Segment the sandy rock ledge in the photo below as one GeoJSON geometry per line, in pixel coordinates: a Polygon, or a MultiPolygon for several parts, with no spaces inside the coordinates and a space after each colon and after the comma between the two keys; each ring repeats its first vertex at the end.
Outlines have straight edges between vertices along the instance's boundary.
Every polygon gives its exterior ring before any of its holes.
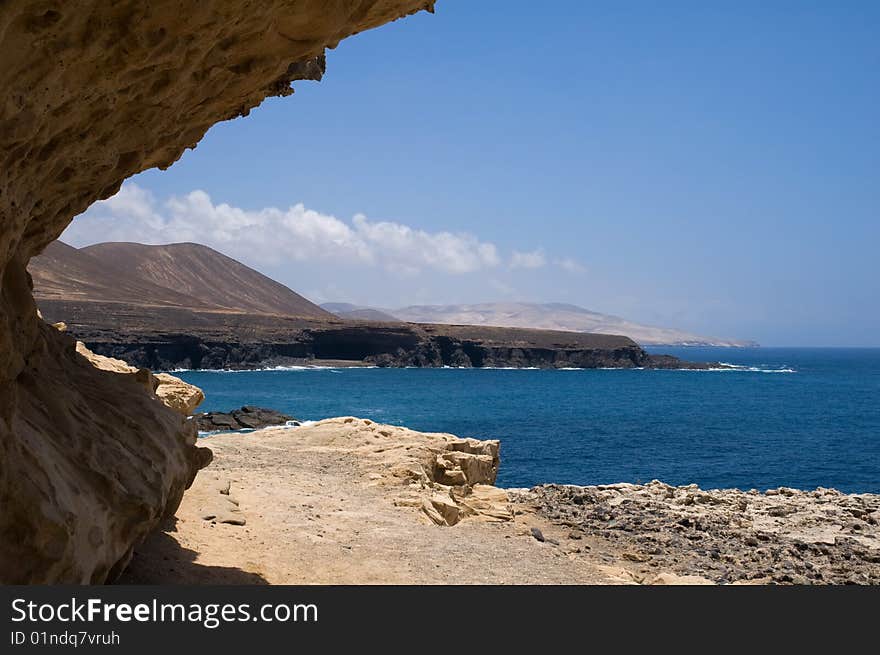
{"type": "Polygon", "coordinates": [[[587,487],[549,485],[532,489],[503,489],[493,486],[499,462],[499,443],[423,432],[345,416],[293,428],[271,428],[244,434],[221,434],[201,439],[215,451],[215,460],[188,491],[173,521],[138,549],[124,581],[144,583],[447,584],[751,584],[877,583],[880,573],[877,527],[880,497],[871,494],[849,495],[823,489],[807,492],[779,488],[765,493],[674,487],[658,482],[587,487]]]}

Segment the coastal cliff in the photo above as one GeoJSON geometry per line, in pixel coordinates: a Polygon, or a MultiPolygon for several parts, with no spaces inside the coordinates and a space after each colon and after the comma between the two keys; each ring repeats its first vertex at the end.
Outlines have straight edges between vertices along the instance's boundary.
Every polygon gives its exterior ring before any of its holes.
{"type": "Polygon", "coordinates": [[[190,309],[136,306],[121,304],[43,300],[40,307],[50,320],[64,321],[72,333],[97,353],[126,361],[132,365],[158,370],[191,369],[240,369],[303,365],[408,367],[659,368],[712,368],[720,364],[687,362],[674,357],[649,354],[628,337],[519,328],[508,328],[308,319],[283,316],[199,311],[190,309]]]}
{"type": "Polygon", "coordinates": [[[208,457],[195,446],[195,433],[183,416],[163,404],[134,376],[97,369],[76,352],[74,339],[46,324],[38,315],[26,266],[93,202],[112,196],[126,178],[148,168],[168,168],[216,122],[244,116],[267,97],[291,95],[293,79],[319,79],[324,69],[324,49],[353,34],[432,6],[431,0],[343,0],[332,2],[274,0],[248,5],[237,2],[160,1],[147,3],[107,3],[89,0],[75,3],[26,1],[0,4],[0,86],[5,90],[0,115],[0,431],[0,583],[102,582],[113,579],[125,565],[132,548],[178,507],[183,491],[208,457]]]}

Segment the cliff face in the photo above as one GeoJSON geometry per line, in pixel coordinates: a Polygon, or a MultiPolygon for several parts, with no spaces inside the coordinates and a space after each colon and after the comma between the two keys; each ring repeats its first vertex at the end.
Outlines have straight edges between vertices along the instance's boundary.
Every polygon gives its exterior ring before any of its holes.
{"type": "Polygon", "coordinates": [[[651,367],[656,363],[632,339],[616,335],[484,325],[447,325],[417,324],[368,316],[361,320],[335,317],[279,283],[207,247],[194,244],[151,246],[133,243],[105,243],[76,250],[56,240],[28,265],[38,305],[48,319],[66,323],[72,332],[96,351],[144,367],[165,369],[184,368],[242,368],[302,364],[304,360],[340,360],[384,366],[531,367],[651,367]]]}
{"type": "Polygon", "coordinates": [[[482,326],[430,325],[335,320],[321,321],[280,316],[252,315],[106,303],[43,300],[40,307],[49,320],[66,322],[70,331],[97,353],[121,359],[135,366],[169,370],[177,368],[232,369],[344,362],[392,367],[413,366],[580,368],[706,368],[717,364],[688,363],[669,356],[650,355],[626,336],[482,326]]]}
{"type": "Polygon", "coordinates": [[[432,0],[269,0],[260,3],[175,1],[107,3],[90,0],[75,3],[25,1],[0,5],[0,166],[0,507],[0,582],[104,582],[123,568],[133,545],[177,507],[183,491],[207,457],[194,446],[193,433],[183,417],[160,402],[134,377],[98,370],[76,353],[73,339],[44,324],[38,317],[26,268],[28,261],[59,236],[75,214],[115,192],[126,177],[151,167],[168,167],[218,121],[245,115],[267,96],[291,94],[291,80],[320,78],[324,66],[323,51],[347,36],[432,5],[432,0]]]}
{"type": "Polygon", "coordinates": [[[594,368],[676,368],[691,366],[673,357],[669,366],[655,366],[655,359],[636,345],[627,345],[611,349],[589,348],[546,348],[534,346],[493,345],[477,338],[465,339],[443,335],[428,335],[414,325],[390,331],[379,327],[364,326],[335,329],[321,328],[291,334],[289,340],[281,343],[253,343],[205,341],[194,335],[156,335],[156,340],[134,341],[90,341],[88,346],[97,352],[138,366],[163,370],[186,369],[249,369],[331,362],[384,367],[431,367],[594,368]]]}

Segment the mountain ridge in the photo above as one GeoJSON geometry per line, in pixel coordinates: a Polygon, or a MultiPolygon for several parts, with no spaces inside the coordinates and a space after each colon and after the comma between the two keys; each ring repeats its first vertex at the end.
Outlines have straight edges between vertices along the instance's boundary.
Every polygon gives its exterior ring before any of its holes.
{"type": "Polygon", "coordinates": [[[321,319],[334,318],[331,314],[282,284],[209,247],[192,243],[181,243],[162,245],[147,245],[128,242],[110,242],[91,245],[78,249],[56,240],[32,260],[29,266],[37,300],[68,300],[131,303],[135,298],[140,305],[174,307],[210,311],[239,312],[321,319]]]}
{"type": "Polygon", "coordinates": [[[568,303],[497,302],[492,303],[433,305],[414,305],[392,309],[354,305],[347,303],[324,303],[320,306],[343,318],[354,318],[353,312],[373,311],[399,321],[421,323],[527,328],[628,336],[641,345],[749,347],[758,345],[755,341],[723,338],[699,335],[682,330],[640,324],[618,316],[601,313],[568,303]]]}

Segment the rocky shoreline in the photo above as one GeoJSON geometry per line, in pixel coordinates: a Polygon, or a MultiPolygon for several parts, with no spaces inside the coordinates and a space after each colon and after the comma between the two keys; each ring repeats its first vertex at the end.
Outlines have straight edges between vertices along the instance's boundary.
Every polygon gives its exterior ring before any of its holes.
{"type": "MultiPolygon", "coordinates": [[[[204,440],[195,467],[212,466],[198,475],[171,524],[140,546],[123,582],[229,582],[190,564],[193,550],[201,561],[223,563],[223,574],[244,582],[439,583],[746,584],[880,584],[880,494],[845,494],[833,489],[703,490],[695,485],[675,487],[662,483],[579,486],[550,484],[523,490],[494,487],[500,460],[500,443],[437,433],[425,433],[351,417],[328,419],[299,427],[294,418],[266,408],[246,406],[227,412],[193,413],[205,395],[197,388],[167,374],[156,374],[95,354],[79,342],[74,351],[91,366],[147,388],[155,399],[202,432],[222,433],[204,440]],[[433,563],[437,558],[459,562],[458,568],[437,571],[433,563]],[[482,554],[462,568],[459,555],[463,548],[482,554]]],[[[106,578],[115,579],[124,562],[106,578]]]]}
{"type": "Polygon", "coordinates": [[[344,416],[290,429],[270,428],[244,434],[222,433],[204,440],[214,452],[214,460],[186,494],[173,522],[138,548],[122,583],[374,584],[880,584],[880,494],[845,494],[829,489],[805,491],[783,488],[768,491],[702,490],[695,485],[673,487],[660,482],[591,486],[545,485],[526,490],[494,487],[499,462],[499,442],[420,432],[344,416]]]}
{"type": "MultiPolygon", "coordinates": [[[[548,484],[528,489],[503,489],[494,486],[500,460],[500,442],[426,433],[350,417],[330,419],[300,427],[293,417],[268,409],[248,405],[226,412],[193,412],[205,395],[197,388],[167,374],[158,375],[94,353],[79,342],[75,351],[96,368],[144,383],[163,404],[186,416],[201,433],[223,433],[204,440],[212,449],[197,449],[212,466],[196,477],[195,487],[186,493],[173,533],[199,553],[227,552],[230,541],[241,542],[241,556],[257,560],[262,574],[248,580],[359,583],[370,562],[380,555],[399,568],[425,568],[438,551],[445,557],[462,547],[461,534],[424,532],[431,525],[467,532],[468,546],[490,552],[504,548],[517,562],[498,561],[492,578],[470,570],[471,579],[437,577],[434,582],[568,582],[666,584],[880,584],[880,494],[845,494],[833,489],[703,490],[696,485],[674,487],[660,482],[582,486],[548,484]],[[331,532],[341,540],[359,543],[365,559],[352,568],[337,570],[332,549],[300,570],[302,554],[281,554],[255,546],[269,540],[301,539],[315,529],[322,540],[331,532]],[[375,534],[378,544],[359,538],[362,523],[386,520],[390,536],[375,534]],[[268,500],[301,498],[300,505],[281,502],[270,523],[262,521],[268,500]],[[399,549],[417,539],[421,548],[405,553],[399,549]],[[216,543],[214,529],[234,530],[216,543]],[[337,492],[347,487],[348,500],[339,505],[337,492]],[[303,508],[315,514],[301,527],[303,508]],[[487,522],[500,524],[499,528],[476,527],[487,522]],[[352,524],[340,511],[359,517],[352,524]],[[312,578],[311,566],[323,575],[332,576],[312,578]],[[264,572],[272,561],[271,576],[264,572]]],[[[148,541],[123,581],[175,581],[176,569],[157,573],[178,550],[155,552],[149,547],[166,532],[148,541]]]]}
{"type": "Polygon", "coordinates": [[[647,579],[664,570],[691,582],[702,580],[719,584],[741,583],[810,584],[880,584],[880,494],[845,494],[833,489],[820,488],[810,491],[781,488],[762,492],[731,489],[705,491],[694,485],[674,487],[655,480],[647,485],[623,484],[592,486],[547,485],[508,492],[512,500],[526,506],[552,523],[569,531],[570,543],[577,544],[586,536],[600,540],[635,566],[647,579]]]}

